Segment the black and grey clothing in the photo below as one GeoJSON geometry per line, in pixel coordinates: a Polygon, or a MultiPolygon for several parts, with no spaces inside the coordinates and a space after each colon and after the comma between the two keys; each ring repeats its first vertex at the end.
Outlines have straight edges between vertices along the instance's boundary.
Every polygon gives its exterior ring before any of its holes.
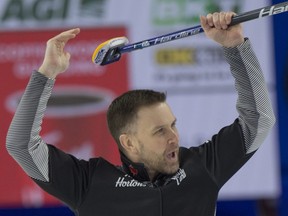
{"type": "Polygon", "coordinates": [[[275,120],[262,72],[248,39],[244,43],[234,48],[224,48],[224,54],[231,68],[231,72],[235,79],[236,89],[238,93],[237,108],[239,116],[232,124],[223,128],[208,141],[198,147],[186,148],[180,148],[180,168],[176,174],[170,176],[161,174],[154,181],[150,182],[144,166],[140,164],[134,164],[122,154],[123,167],[116,167],[102,158],[93,158],[88,161],[80,160],[71,155],[65,153],[54,146],[46,144],[39,135],[46,105],[52,91],[54,80],[49,79],[37,72],[33,73],[11,124],[7,137],[7,148],[9,152],[32,179],[45,190],[64,202],[79,216],[134,215],[140,216],[149,215],[179,216],[183,215],[208,216],[214,215],[218,192],[228,179],[235,174],[254,153],[259,147],[274,124],[275,120]]]}

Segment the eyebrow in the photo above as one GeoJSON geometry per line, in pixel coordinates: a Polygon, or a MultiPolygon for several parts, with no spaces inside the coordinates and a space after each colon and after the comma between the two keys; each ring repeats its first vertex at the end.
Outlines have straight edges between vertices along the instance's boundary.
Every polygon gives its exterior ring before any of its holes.
{"type": "MultiPolygon", "coordinates": [[[[153,133],[157,131],[159,129],[164,127],[166,125],[160,125],[153,127],[152,130],[153,133]]],[[[176,117],[171,124],[171,125],[175,125],[177,121],[176,117]]]]}

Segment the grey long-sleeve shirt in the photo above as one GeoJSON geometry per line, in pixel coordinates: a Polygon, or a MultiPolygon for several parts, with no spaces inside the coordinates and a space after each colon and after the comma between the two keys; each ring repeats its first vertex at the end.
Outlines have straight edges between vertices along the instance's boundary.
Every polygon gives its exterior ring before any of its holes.
{"type": "MultiPolygon", "coordinates": [[[[40,181],[49,182],[49,177],[48,148],[45,142],[41,138],[39,134],[41,129],[42,120],[47,106],[47,102],[51,94],[55,81],[50,79],[35,71],[32,75],[12,121],[8,132],[6,146],[8,151],[11,155],[19,164],[29,176],[40,181]]],[[[268,133],[275,123],[275,119],[265,82],[262,72],[257,59],[251,47],[248,38],[244,43],[234,48],[224,48],[224,54],[231,69],[231,73],[235,79],[235,84],[238,95],[236,107],[239,114],[238,118],[244,135],[246,151],[247,154],[257,150],[266,137],[268,133]]]]}

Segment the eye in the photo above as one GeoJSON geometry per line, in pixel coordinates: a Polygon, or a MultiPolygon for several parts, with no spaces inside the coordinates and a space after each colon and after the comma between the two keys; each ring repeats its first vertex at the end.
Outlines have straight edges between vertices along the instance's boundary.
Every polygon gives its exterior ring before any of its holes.
{"type": "Polygon", "coordinates": [[[158,134],[164,133],[164,128],[160,128],[155,132],[158,133],[160,133],[158,134]]]}
{"type": "Polygon", "coordinates": [[[172,128],[176,128],[176,119],[171,125],[172,128]]]}
{"type": "Polygon", "coordinates": [[[154,133],[156,135],[161,135],[165,134],[165,128],[161,127],[157,129],[154,133]]]}

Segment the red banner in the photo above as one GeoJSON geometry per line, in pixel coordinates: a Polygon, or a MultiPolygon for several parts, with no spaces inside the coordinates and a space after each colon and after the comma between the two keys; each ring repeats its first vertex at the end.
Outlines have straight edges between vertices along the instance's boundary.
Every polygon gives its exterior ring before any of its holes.
{"type": "MultiPolygon", "coordinates": [[[[71,53],[70,66],[66,72],[58,76],[51,98],[48,103],[47,111],[42,126],[41,136],[48,143],[55,145],[63,150],[80,158],[87,159],[91,157],[101,156],[115,164],[120,164],[117,146],[108,132],[105,113],[110,103],[115,97],[128,89],[128,73],[127,60],[124,55],[119,62],[106,66],[99,66],[92,63],[91,58],[94,49],[101,43],[111,38],[125,35],[125,29],[120,27],[114,28],[103,28],[93,29],[81,29],[81,33],[67,44],[66,50],[71,53]]],[[[12,31],[0,33],[0,65],[2,74],[0,80],[1,85],[0,100],[1,123],[0,140],[2,144],[0,148],[0,168],[2,174],[0,180],[1,189],[0,196],[0,206],[10,205],[37,206],[58,203],[58,201],[39,189],[10,156],[7,152],[4,145],[8,128],[20,98],[27,84],[33,69],[37,70],[42,62],[45,50],[46,41],[63,30],[55,30],[27,31],[12,31]]]]}

